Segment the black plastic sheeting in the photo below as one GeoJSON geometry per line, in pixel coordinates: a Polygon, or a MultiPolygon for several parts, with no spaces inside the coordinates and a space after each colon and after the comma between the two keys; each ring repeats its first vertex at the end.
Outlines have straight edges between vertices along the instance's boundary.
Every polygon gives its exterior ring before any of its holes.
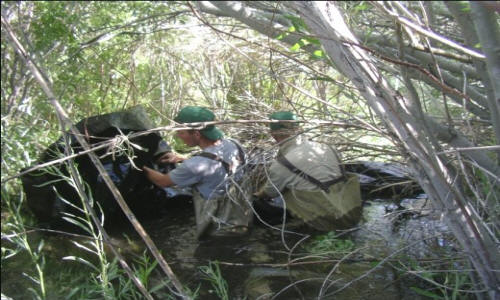
{"type": "Polygon", "coordinates": [[[344,165],[347,172],[355,174],[359,177],[362,195],[363,199],[408,197],[417,195],[423,193],[423,189],[418,184],[415,180],[411,178],[410,174],[405,166],[394,163],[388,163],[373,161],[358,161],[350,163],[344,165]]]}
{"type": "MultiPolygon", "coordinates": [[[[118,148],[114,148],[115,153],[111,154],[112,149],[107,147],[95,152],[100,159],[111,178],[123,196],[125,201],[138,219],[149,218],[158,216],[169,199],[180,195],[189,196],[189,191],[165,190],[157,187],[148,180],[140,169],[145,165],[166,172],[174,168],[174,164],[158,166],[155,162],[160,155],[171,150],[168,144],[156,132],[133,138],[127,143],[121,143],[122,152],[118,148]]],[[[71,215],[84,216],[78,208],[82,208],[82,202],[71,182],[68,174],[67,165],[63,163],[50,168],[46,168],[25,174],[21,178],[27,198],[27,204],[42,226],[59,229],[63,228],[67,230],[76,227],[65,219],[71,215]]],[[[138,106],[125,111],[96,116],[81,120],[76,126],[90,145],[98,145],[118,135],[124,135],[147,130],[153,127],[142,107],[138,106]]],[[[125,220],[125,216],[87,154],[73,159],[82,178],[86,183],[87,193],[93,201],[96,212],[104,212],[104,224],[108,226],[125,220]]],[[[63,136],[45,150],[37,164],[48,162],[63,156],[65,146],[63,136]]],[[[77,153],[83,150],[75,138],[71,135],[71,147],[73,152],[77,153]]]]}

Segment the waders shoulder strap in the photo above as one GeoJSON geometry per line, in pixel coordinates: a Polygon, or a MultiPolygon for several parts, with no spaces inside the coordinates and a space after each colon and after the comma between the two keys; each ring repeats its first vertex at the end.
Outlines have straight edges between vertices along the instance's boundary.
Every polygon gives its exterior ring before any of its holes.
{"type": "Polygon", "coordinates": [[[310,182],[317,186],[323,190],[328,193],[329,191],[329,187],[334,184],[341,181],[345,181],[346,179],[344,173],[339,177],[330,181],[322,182],[311,176],[299,169],[295,166],[287,159],[286,159],[284,155],[280,154],[278,154],[277,159],[277,161],[286,167],[292,172],[297,175],[310,182]]]}
{"type": "MultiPolygon", "coordinates": [[[[195,156],[200,156],[214,160],[219,162],[222,163],[222,164],[228,175],[232,175],[232,171],[231,164],[228,163],[222,159],[222,158],[215,154],[208,152],[201,152],[194,155],[195,156]]],[[[245,158],[245,154],[241,146],[237,141],[232,139],[227,139],[230,140],[237,147],[238,151],[239,158],[241,165],[244,165],[246,162],[245,158]]]]}
{"type": "Polygon", "coordinates": [[[230,165],[221,158],[218,156],[212,153],[208,152],[202,152],[194,155],[196,156],[200,156],[214,160],[219,162],[222,164],[228,175],[231,175],[231,169],[230,165]]]}

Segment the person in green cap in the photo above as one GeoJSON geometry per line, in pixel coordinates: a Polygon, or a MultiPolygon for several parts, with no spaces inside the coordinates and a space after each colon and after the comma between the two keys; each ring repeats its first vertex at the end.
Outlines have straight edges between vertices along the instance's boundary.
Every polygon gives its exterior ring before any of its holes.
{"type": "MultiPolygon", "coordinates": [[[[193,198],[197,227],[197,237],[201,239],[207,236],[217,236],[240,235],[246,233],[252,217],[250,199],[244,195],[234,195],[239,189],[230,189],[230,182],[239,182],[243,174],[241,166],[245,164],[246,156],[240,144],[236,140],[223,138],[223,132],[213,125],[207,125],[203,129],[183,130],[178,130],[175,135],[182,140],[189,147],[199,146],[203,151],[189,158],[182,157],[170,151],[159,158],[159,163],[181,163],[166,175],[147,167],[143,168],[148,179],[158,186],[163,188],[172,186],[187,187],[193,187],[194,193],[193,198]]],[[[215,115],[208,109],[197,106],[187,106],[180,110],[174,120],[179,123],[194,123],[215,121],[215,115]]]]}
{"type": "Polygon", "coordinates": [[[279,111],[270,115],[270,120],[286,121],[282,122],[270,123],[270,133],[279,145],[279,150],[276,158],[269,167],[269,177],[264,186],[253,195],[261,202],[281,196],[284,201],[283,205],[291,215],[300,219],[315,230],[326,231],[347,229],[356,225],[361,216],[361,200],[359,180],[356,176],[347,175],[343,169],[337,151],[333,146],[308,140],[301,132],[298,122],[289,122],[298,120],[294,113],[287,111],[279,111]]]}

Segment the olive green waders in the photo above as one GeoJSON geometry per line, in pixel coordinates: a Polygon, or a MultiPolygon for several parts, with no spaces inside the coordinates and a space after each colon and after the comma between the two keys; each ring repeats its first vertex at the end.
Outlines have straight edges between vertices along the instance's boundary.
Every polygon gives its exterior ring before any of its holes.
{"type": "Polygon", "coordinates": [[[310,226],[318,230],[325,231],[338,230],[351,228],[357,224],[361,217],[362,206],[359,180],[357,176],[353,175],[346,175],[347,180],[338,182],[330,186],[327,193],[321,189],[309,191],[305,190],[301,190],[287,189],[283,195],[286,203],[286,207],[292,214],[292,215],[301,219],[310,226]]]}
{"type": "Polygon", "coordinates": [[[201,197],[200,193],[196,191],[193,196],[197,229],[197,238],[201,239],[207,236],[214,236],[218,237],[229,236],[239,236],[247,233],[253,219],[253,213],[251,207],[251,199],[250,194],[245,193],[246,189],[239,185],[233,184],[228,189],[227,194],[207,200],[201,197]]]}

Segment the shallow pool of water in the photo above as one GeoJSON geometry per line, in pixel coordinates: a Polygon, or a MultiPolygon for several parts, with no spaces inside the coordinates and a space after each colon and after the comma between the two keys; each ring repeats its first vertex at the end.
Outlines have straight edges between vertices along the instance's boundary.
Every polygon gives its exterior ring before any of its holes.
{"type": "MultiPolygon", "coordinates": [[[[201,242],[196,240],[194,215],[189,204],[165,212],[164,217],[143,224],[146,229],[182,283],[195,290],[201,281],[200,299],[218,299],[207,282],[203,280],[199,267],[208,265],[209,261],[217,261],[224,278],[228,283],[230,299],[338,299],[410,299],[419,299],[418,295],[411,292],[402,280],[398,279],[389,262],[393,262],[403,255],[416,259],[435,256],[436,251],[442,250],[447,242],[446,228],[424,199],[407,200],[407,205],[394,208],[392,202],[379,199],[365,202],[363,220],[357,229],[343,234],[341,238],[351,240],[355,246],[347,252],[311,253],[307,251],[309,243],[323,233],[303,231],[301,226],[292,220],[285,225],[288,232],[281,231],[278,224],[273,228],[261,225],[255,226],[248,236],[241,238],[210,240],[201,242]]],[[[134,239],[138,239],[132,232],[128,233],[134,239]]]]}

